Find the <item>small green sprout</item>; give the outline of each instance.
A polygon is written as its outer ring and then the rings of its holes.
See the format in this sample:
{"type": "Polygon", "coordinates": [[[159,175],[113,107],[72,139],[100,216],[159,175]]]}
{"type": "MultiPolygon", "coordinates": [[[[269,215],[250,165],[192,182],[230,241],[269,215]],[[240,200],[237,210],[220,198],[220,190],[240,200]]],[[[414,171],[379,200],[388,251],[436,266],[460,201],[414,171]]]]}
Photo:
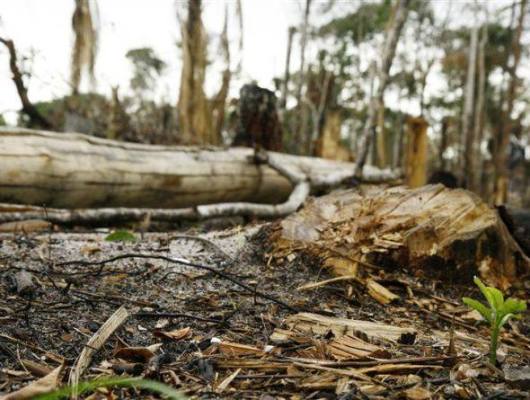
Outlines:
{"type": "MultiPolygon", "coordinates": [[[[165,396],[166,399],[175,400],[185,400],[184,396],[172,388],[162,383],[154,381],[137,378],[130,378],[118,377],[116,378],[102,378],[79,383],[77,390],[77,394],[86,394],[94,391],[99,388],[108,387],[130,387],[150,391],[165,396]]],[[[39,395],[33,398],[35,400],[53,400],[68,399],[74,392],[73,386],[66,386],[50,393],[39,395]]]]}
{"type": "Polygon", "coordinates": [[[501,291],[493,287],[485,286],[478,277],[474,277],[474,282],[480,289],[489,304],[489,307],[478,301],[467,297],[462,299],[465,304],[479,312],[486,321],[490,323],[491,336],[489,360],[494,365],[496,364],[497,348],[500,330],[507,321],[512,317],[517,318],[521,317],[520,313],[524,312],[527,307],[525,301],[520,300],[513,298],[508,298],[506,301],[501,291]]]}
{"type": "Polygon", "coordinates": [[[116,230],[108,235],[105,239],[106,241],[117,242],[133,242],[137,240],[136,236],[132,233],[126,230],[116,230]]]}

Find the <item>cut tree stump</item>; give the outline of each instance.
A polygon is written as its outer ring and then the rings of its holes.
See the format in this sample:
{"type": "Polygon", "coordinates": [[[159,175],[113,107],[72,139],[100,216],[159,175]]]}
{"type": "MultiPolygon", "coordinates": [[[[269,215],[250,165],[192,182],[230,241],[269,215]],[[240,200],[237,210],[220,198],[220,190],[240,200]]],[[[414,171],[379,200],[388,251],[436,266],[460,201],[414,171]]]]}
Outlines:
{"type": "Polygon", "coordinates": [[[410,269],[417,275],[463,282],[477,274],[498,288],[505,289],[530,270],[530,260],[512,236],[496,210],[487,205],[471,192],[461,189],[449,189],[441,185],[428,185],[415,189],[396,187],[387,189],[373,186],[336,192],[308,201],[303,209],[276,223],[270,234],[272,255],[278,259],[289,257],[296,250],[318,259],[338,276],[361,274],[363,269],[404,268],[410,269]]]}
{"type": "MultiPolygon", "coordinates": [[[[0,127],[0,202],[36,205],[54,208],[123,207],[164,208],[177,208],[227,202],[281,203],[288,198],[292,190],[292,185],[287,178],[266,164],[258,165],[254,162],[254,150],[247,148],[222,148],[146,145],[113,141],[80,134],[55,133],[16,128],[0,127]]],[[[313,190],[334,185],[351,176],[354,164],[308,157],[295,156],[278,153],[269,153],[276,164],[305,175],[313,190]]],[[[400,177],[399,171],[382,170],[365,168],[362,180],[371,181],[387,181],[400,177]]]]}

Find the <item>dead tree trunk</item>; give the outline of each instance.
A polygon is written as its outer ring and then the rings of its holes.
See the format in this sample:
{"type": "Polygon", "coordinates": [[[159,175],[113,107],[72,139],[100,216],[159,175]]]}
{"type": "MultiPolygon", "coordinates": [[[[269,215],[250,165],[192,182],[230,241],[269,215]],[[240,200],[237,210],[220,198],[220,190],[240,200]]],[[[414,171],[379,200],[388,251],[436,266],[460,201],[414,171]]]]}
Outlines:
{"type": "Polygon", "coordinates": [[[372,138],[375,134],[377,123],[377,112],[383,103],[384,93],[389,80],[389,74],[400,34],[407,17],[408,11],[408,7],[410,0],[398,0],[395,11],[387,32],[385,43],[382,54],[382,60],[377,75],[378,83],[378,87],[370,102],[367,119],[365,123],[360,141],[355,168],[355,175],[361,174],[365,163],[372,138]]]}
{"type": "Polygon", "coordinates": [[[90,8],[90,4],[88,0],[75,0],[75,8],[72,20],[72,27],[75,35],[71,60],[71,72],[70,81],[73,93],[78,94],[83,69],[86,69],[92,85],[95,85],[95,78],[94,71],[97,47],[97,31],[94,25],[90,8]]]}
{"type": "Polygon", "coordinates": [[[405,155],[406,159],[405,163],[406,167],[405,173],[407,185],[413,188],[423,186],[427,181],[427,153],[428,145],[427,128],[428,126],[426,122],[421,116],[417,118],[409,118],[407,121],[407,142],[405,155]]]}
{"type": "Polygon", "coordinates": [[[518,83],[517,70],[521,56],[521,39],[526,11],[527,0],[521,0],[519,18],[513,37],[512,46],[513,62],[509,69],[510,78],[507,91],[506,104],[503,115],[503,123],[501,131],[497,134],[500,136],[496,141],[494,160],[495,168],[495,176],[494,203],[499,205],[506,203],[508,192],[508,180],[507,151],[509,143],[512,126],[511,119],[518,83]]]}
{"type": "Polygon", "coordinates": [[[477,193],[483,194],[481,182],[482,180],[482,175],[484,172],[482,155],[480,150],[482,142],[484,138],[484,112],[485,94],[487,82],[486,77],[485,50],[488,38],[488,33],[487,24],[484,24],[482,28],[480,44],[478,50],[478,79],[477,98],[475,112],[474,131],[473,135],[476,142],[476,147],[474,153],[475,159],[473,163],[473,169],[479,173],[477,174],[473,173],[473,177],[468,177],[469,188],[477,193]]]}
{"type": "Polygon", "coordinates": [[[180,90],[178,104],[178,112],[179,130],[184,143],[195,144],[219,144],[219,138],[215,137],[212,127],[211,114],[208,109],[208,101],[204,92],[204,86],[206,67],[206,40],[201,15],[202,0],[188,0],[188,13],[186,21],[178,14],[181,28],[182,42],[182,60],[183,64],[181,73],[180,90]]]}
{"type": "Polygon", "coordinates": [[[296,31],[296,27],[290,27],[288,31],[288,39],[286,60],[283,85],[282,86],[282,95],[280,103],[280,108],[285,111],[287,104],[287,100],[288,86],[290,78],[290,65],[292,46],[293,37],[296,31]]]}
{"type": "Polygon", "coordinates": [[[37,109],[29,100],[27,89],[24,83],[22,75],[17,64],[17,56],[15,47],[13,41],[8,39],[0,38],[0,42],[4,44],[8,50],[10,59],[10,68],[12,75],[12,79],[15,85],[19,97],[22,104],[22,112],[28,116],[31,127],[35,127],[39,128],[48,129],[52,128],[51,124],[37,109]]]}
{"type": "Polygon", "coordinates": [[[463,143],[461,157],[462,161],[461,165],[463,166],[461,178],[466,182],[466,188],[472,187],[475,180],[475,165],[473,164],[476,151],[473,122],[473,114],[474,110],[476,66],[478,42],[478,34],[479,30],[476,26],[471,29],[471,35],[468,59],[468,66],[465,91],[464,100],[464,107],[462,117],[462,139],[461,143],[463,143]]]}
{"type": "MultiPolygon", "coordinates": [[[[257,165],[253,160],[254,150],[242,148],[227,149],[149,145],[119,142],[78,134],[53,133],[16,128],[0,127],[0,202],[42,205],[59,208],[107,207],[145,207],[168,208],[189,207],[206,204],[242,201],[266,203],[278,203],[286,200],[293,189],[289,180],[266,165],[257,165]]],[[[317,189],[338,183],[351,176],[352,164],[314,158],[271,153],[275,160],[286,168],[305,174],[312,188],[317,189]]],[[[374,169],[365,171],[364,179],[382,178],[387,179],[396,178],[399,174],[374,169]]]]}

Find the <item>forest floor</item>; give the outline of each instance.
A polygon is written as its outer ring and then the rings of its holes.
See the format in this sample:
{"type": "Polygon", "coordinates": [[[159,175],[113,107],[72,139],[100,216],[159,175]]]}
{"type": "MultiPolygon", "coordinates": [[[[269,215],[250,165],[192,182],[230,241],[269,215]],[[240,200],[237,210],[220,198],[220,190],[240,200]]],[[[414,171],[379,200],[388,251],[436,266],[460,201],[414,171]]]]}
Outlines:
{"type": "MultiPolygon", "coordinates": [[[[300,286],[330,278],[316,260],[294,255],[277,264],[267,253],[267,224],[250,224],[205,232],[193,227],[183,231],[138,234],[135,242],[106,242],[107,232],[64,232],[0,235],[0,394],[20,389],[64,364],[60,377],[65,384],[74,369],[78,369],[82,381],[117,375],[142,376],[169,384],[190,398],[309,399],[411,399],[451,398],[518,399],[529,398],[530,374],[530,317],[508,323],[502,335],[497,368],[486,362],[489,328],[460,302],[463,296],[481,297],[470,282],[445,282],[416,277],[403,270],[382,270],[377,277],[400,298],[384,306],[371,297],[365,287],[354,281],[338,281],[309,290],[299,290],[300,286]],[[101,331],[106,321],[123,306],[128,311],[104,338],[101,331]],[[368,328],[340,328],[340,317],[374,323],[368,328]],[[85,368],[79,365],[78,358],[85,348],[93,354],[85,368]],[[312,328],[308,318],[329,318],[329,329],[323,321],[312,328]],[[397,327],[397,340],[383,338],[397,327]],[[27,287],[19,281],[30,278],[27,287]],[[181,265],[187,260],[196,266],[181,265]]],[[[92,393],[90,399],[157,398],[145,391],[115,388],[92,393]]]]}

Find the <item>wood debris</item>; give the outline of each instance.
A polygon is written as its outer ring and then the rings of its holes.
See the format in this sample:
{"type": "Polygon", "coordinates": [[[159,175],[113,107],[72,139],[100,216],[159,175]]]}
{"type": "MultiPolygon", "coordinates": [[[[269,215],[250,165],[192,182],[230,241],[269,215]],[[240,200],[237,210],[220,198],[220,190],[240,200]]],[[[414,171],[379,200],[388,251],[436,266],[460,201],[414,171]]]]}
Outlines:
{"type": "MultiPolygon", "coordinates": [[[[358,275],[359,266],[366,270],[388,266],[407,268],[418,274],[444,279],[457,275],[461,280],[479,274],[487,281],[502,289],[509,287],[521,274],[530,271],[530,260],[510,234],[496,210],[488,206],[472,193],[461,189],[448,189],[441,185],[429,185],[413,189],[402,187],[383,188],[379,186],[370,186],[357,189],[339,191],[311,200],[303,209],[281,221],[271,233],[271,256],[280,261],[296,250],[317,258],[337,275],[358,275]]],[[[375,288],[372,282],[371,292],[382,302],[392,301],[375,288]]]]}
{"type": "MultiPolygon", "coordinates": [[[[358,335],[368,340],[377,341],[385,341],[408,344],[414,343],[417,333],[414,328],[404,328],[375,322],[349,319],[328,317],[311,313],[300,313],[286,318],[287,325],[292,329],[297,331],[322,335],[332,332],[335,337],[341,337],[345,335],[355,336],[358,335]]],[[[289,339],[280,331],[275,331],[271,337],[271,341],[276,342],[280,342],[289,339]]]]}

